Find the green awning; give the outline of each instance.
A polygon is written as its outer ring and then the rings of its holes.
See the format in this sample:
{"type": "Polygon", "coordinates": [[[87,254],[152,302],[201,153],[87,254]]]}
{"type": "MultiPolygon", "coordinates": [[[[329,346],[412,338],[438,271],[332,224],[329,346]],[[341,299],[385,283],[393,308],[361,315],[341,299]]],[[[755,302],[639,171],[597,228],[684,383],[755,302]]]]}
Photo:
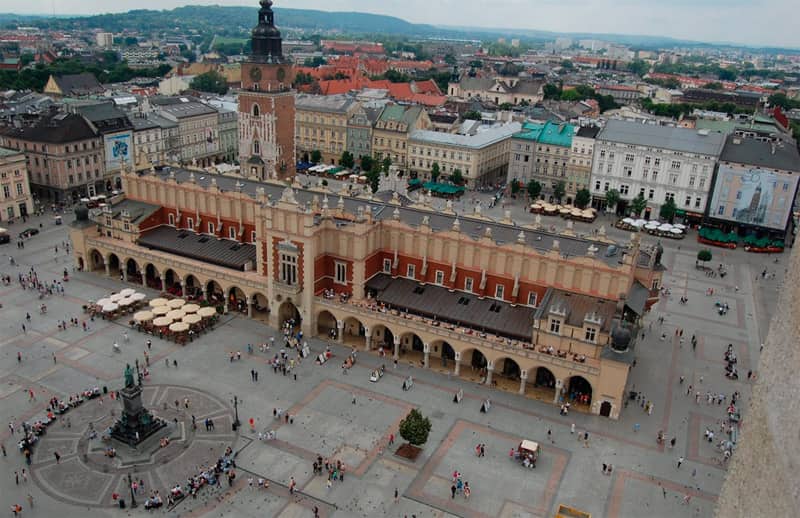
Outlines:
{"type": "Polygon", "coordinates": [[[450,195],[463,193],[466,189],[462,186],[457,186],[448,184],[444,184],[432,182],[427,182],[422,186],[426,189],[431,191],[431,192],[450,195]]]}

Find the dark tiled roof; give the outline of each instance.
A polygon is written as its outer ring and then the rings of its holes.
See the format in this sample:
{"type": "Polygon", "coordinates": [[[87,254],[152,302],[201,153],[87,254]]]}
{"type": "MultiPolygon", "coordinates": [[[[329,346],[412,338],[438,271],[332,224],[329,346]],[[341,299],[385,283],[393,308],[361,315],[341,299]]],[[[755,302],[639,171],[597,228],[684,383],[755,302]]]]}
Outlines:
{"type": "Polygon", "coordinates": [[[386,274],[378,274],[369,281],[372,286],[385,286],[376,296],[377,301],[397,309],[403,310],[459,325],[511,338],[527,340],[531,339],[535,310],[527,306],[515,306],[508,303],[488,298],[482,299],[475,295],[463,292],[452,292],[446,288],[430,284],[423,285],[413,280],[402,278],[393,279],[386,274]]]}
{"type": "Polygon", "coordinates": [[[92,128],[82,116],[75,114],[60,113],[50,116],[44,117],[35,125],[30,127],[12,128],[5,129],[5,134],[11,137],[35,142],[56,143],[65,143],[86,140],[97,136],[92,128]]]}
{"type": "Polygon", "coordinates": [[[112,218],[116,220],[121,219],[122,211],[127,211],[130,217],[132,223],[137,223],[144,219],[145,219],[160,209],[160,206],[129,199],[125,199],[120,202],[111,206],[112,214],[112,218]]]}
{"type": "Polygon", "coordinates": [[[793,171],[800,171],[800,155],[795,145],[790,142],[782,142],[775,144],[774,154],[772,144],[755,139],[729,135],[726,139],[720,158],[721,161],[756,166],[771,169],[777,169],[793,171]]]}
{"type": "Polygon", "coordinates": [[[199,234],[186,230],[180,230],[170,226],[163,225],[141,235],[138,241],[139,246],[162,251],[212,264],[243,271],[249,262],[251,267],[255,267],[257,256],[256,245],[239,243],[235,241],[217,238],[209,235],[199,234]]]}
{"type": "Polygon", "coordinates": [[[649,290],[639,282],[635,281],[632,286],[627,298],[625,304],[639,316],[643,316],[646,303],[650,295],[649,290]]]}
{"type": "Polygon", "coordinates": [[[53,76],[54,80],[59,87],[64,96],[76,96],[87,95],[97,93],[101,93],[105,90],[93,74],[87,73],[63,75],[59,76],[53,76]]]}
{"type": "Polygon", "coordinates": [[[583,327],[585,318],[590,315],[594,318],[599,318],[601,322],[600,329],[605,332],[609,332],[616,310],[616,303],[612,301],[555,289],[550,287],[536,311],[536,319],[546,319],[552,310],[566,312],[565,319],[566,324],[575,327],[583,327]]]}
{"type": "Polygon", "coordinates": [[[599,132],[601,128],[594,126],[583,126],[578,129],[576,134],[578,137],[591,138],[595,138],[599,132]]]}
{"type": "Polygon", "coordinates": [[[125,113],[110,102],[104,103],[82,105],[75,108],[76,112],[82,115],[93,124],[103,134],[134,128],[132,124],[125,113]]]}

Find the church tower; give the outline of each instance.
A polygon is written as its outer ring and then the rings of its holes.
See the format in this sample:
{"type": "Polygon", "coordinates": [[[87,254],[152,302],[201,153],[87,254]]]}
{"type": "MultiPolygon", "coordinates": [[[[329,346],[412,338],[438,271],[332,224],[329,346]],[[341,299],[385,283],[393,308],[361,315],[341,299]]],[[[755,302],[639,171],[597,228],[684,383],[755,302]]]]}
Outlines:
{"type": "Polygon", "coordinates": [[[295,94],[292,88],[295,72],[290,61],[283,56],[281,32],[275,27],[271,0],[260,0],[261,7],[258,13],[258,23],[252,31],[252,45],[250,57],[242,65],[242,88],[238,100],[239,154],[241,172],[244,176],[260,180],[292,178],[295,173],[295,154],[294,143],[295,121],[295,94]]]}

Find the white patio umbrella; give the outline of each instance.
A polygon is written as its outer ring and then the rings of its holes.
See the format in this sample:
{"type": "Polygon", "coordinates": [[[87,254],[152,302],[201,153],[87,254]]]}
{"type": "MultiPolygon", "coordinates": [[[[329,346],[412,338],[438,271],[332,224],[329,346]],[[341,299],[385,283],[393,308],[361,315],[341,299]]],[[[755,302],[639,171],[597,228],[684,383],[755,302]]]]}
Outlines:
{"type": "Polygon", "coordinates": [[[659,229],[657,230],[667,232],[671,230],[673,228],[672,225],[668,224],[663,224],[657,228],[659,229]]]}
{"type": "Polygon", "coordinates": [[[187,304],[180,308],[185,312],[186,314],[195,313],[200,309],[200,306],[196,304],[187,304]]]}
{"type": "Polygon", "coordinates": [[[171,311],[169,307],[165,306],[159,306],[152,309],[152,313],[157,316],[163,316],[167,314],[167,313],[171,311]]]}
{"type": "Polygon", "coordinates": [[[678,223],[679,224],[673,224],[673,227],[683,230],[687,229],[686,228],[686,226],[678,223]]]}
{"type": "Polygon", "coordinates": [[[198,310],[197,314],[203,318],[207,318],[215,315],[217,312],[215,308],[208,306],[207,307],[203,307],[198,310]]]}
{"type": "Polygon", "coordinates": [[[125,297],[129,297],[135,293],[135,290],[130,288],[128,288],[121,290],[119,293],[125,297]]]}
{"type": "Polygon", "coordinates": [[[113,302],[110,298],[102,298],[95,302],[95,304],[99,306],[103,306],[113,302]]]}
{"type": "Polygon", "coordinates": [[[188,330],[190,325],[184,322],[174,322],[176,323],[172,323],[169,327],[169,330],[175,332],[184,332],[188,330]]]}
{"type": "Polygon", "coordinates": [[[180,310],[171,310],[173,311],[169,311],[166,315],[167,317],[172,319],[173,320],[179,320],[183,318],[186,314],[184,311],[180,310]]]}
{"type": "Polygon", "coordinates": [[[683,230],[682,230],[678,228],[673,228],[668,232],[670,232],[673,234],[674,234],[678,235],[683,233],[683,230]]]}
{"type": "Polygon", "coordinates": [[[168,301],[167,305],[171,308],[173,309],[177,309],[181,307],[187,303],[184,299],[173,299],[168,301]]]}
{"type": "Polygon", "coordinates": [[[115,311],[119,308],[118,304],[112,302],[110,303],[102,306],[102,311],[105,312],[111,312],[115,311]]]}
{"type": "Polygon", "coordinates": [[[173,322],[170,318],[162,316],[153,320],[153,324],[158,327],[162,327],[170,325],[173,322]]]}
{"type": "Polygon", "coordinates": [[[134,303],[135,302],[133,299],[129,298],[125,297],[127,298],[120,299],[118,303],[119,307],[125,307],[130,305],[134,303]]]}
{"type": "Polygon", "coordinates": [[[117,294],[113,294],[108,298],[113,302],[117,302],[122,299],[126,297],[120,293],[115,293],[117,294]]]}
{"type": "Polygon", "coordinates": [[[635,223],[635,220],[631,218],[624,218],[623,217],[622,222],[627,224],[632,225],[635,223]]]}
{"type": "Polygon", "coordinates": [[[147,296],[143,293],[137,292],[130,296],[129,298],[135,301],[141,301],[145,299],[146,297],[147,296]]]}
{"type": "Polygon", "coordinates": [[[165,306],[168,302],[168,300],[164,298],[154,298],[149,302],[150,306],[156,308],[154,307],[165,306]]]}
{"type": "Polygon", "coordinates": [[[182,318],[182,321],[188,324],[195,324],[199,323],[202,319],[202,317],[198,314],[188,314],[182,318]]]}

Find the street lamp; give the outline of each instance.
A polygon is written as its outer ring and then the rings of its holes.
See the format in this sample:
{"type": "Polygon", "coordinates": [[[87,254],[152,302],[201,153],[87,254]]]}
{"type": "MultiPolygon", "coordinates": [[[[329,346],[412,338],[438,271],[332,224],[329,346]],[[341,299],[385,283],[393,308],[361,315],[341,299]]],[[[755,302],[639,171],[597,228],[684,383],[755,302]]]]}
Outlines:
{"type": "Polygon", "coordinates": [[[128,484],[130,489],[131,499],[131,503],[130,507],[132,508],[136,508],[137,506],[137,501],[136,503],[135,496],[133,486],[133,482],[132,478],[131,473],[128,473],[128,484]]]}
{"type": "Polygon", "coordinates": [[[235,419],[232,426],[233,426],[233,430],[236,431],[240,425],[240,422],[238,414],[238,398],[235,394],[233,399],[235,414],[235,419]]]}

